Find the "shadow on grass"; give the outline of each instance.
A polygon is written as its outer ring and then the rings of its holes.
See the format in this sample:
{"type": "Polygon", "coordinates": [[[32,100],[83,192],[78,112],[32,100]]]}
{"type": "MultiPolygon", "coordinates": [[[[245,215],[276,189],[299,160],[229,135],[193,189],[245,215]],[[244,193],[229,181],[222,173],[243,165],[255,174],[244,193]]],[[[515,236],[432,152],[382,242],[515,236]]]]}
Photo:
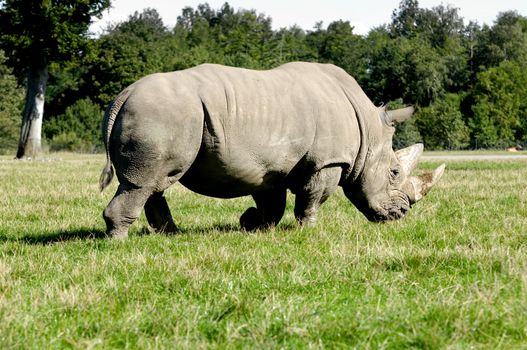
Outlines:
{"type": "Polygon", "coordinates": [[[153,234],[159,234],[168,236],[168,237],[188,234],[191,235],[206,235],[211,234],[215,232],[225,233],[236,232],[244,232],[239,225],[219,223],[210,226],[198,225],[182,227],[179,227],[179,231],[174,233],[157,233],[152,229],[148,226],[143,226],[139,228],[132,229],[130,235],[133,236],[139,236],[139,237],[152,235],[153,234]]]}
{"type": "Polygon", "coordinates": [[[227,223],[220,222],[222,223],[217,223],[210,225],[193,225],[185,226],[180,228],[180,234],[200,235],[204,235],[216,233],[234,233],[232,232],[242,233],[246,231],[242,230],[239,224],[227,223]]]}
{"type": "Polygon", "coordinates": [[[21,242],[28,244],[37,245],[45,245],[64,242],[76,240],[99,239],[106,238],[108,237],[104,231],[93,229],[76,229],[74,230],[64,230],[37,235],[26,235],[22,237],[9,239],[10,238],[4,237],[0,238],[0,239],[5,241],[10,240],[21,242]]]}
{"type": "MultiPolygon", "coordinates": [[[[96,229],[80,228],[82,229],[64,230],[42,234],[29,234],[21,237],[0,235],[0,242],[5,242],[9,241],[16,242],[20,242],[33,245],[46,245],[71,241],[78,240],[86,240],[111,239],[105,231],[96,229]]],[[[227,223],[217,223],[209,226],[201,225],[196,225],[183,227],[180,232],[173,234],[165,234],[168,236],[177,236],[181,234],[196,235],[206,235],[218,233],[266,233],[269,229],[264,229],[253,231],[245,231],[240,228],[239,224],[227,223]]],[[[144,226],[131,234],[134,236],[148,236],[154,232],[148,227],[144,226]]],[[[277,225],[276,230],[285,231],[293,230],[297,228],[295,225],[287,223],[277,225]]]]}
{"type": "Polygon", "coordinates": [[[277,225],[276,228],[266,228],[258,229],[254,231],[247,231],[241,228],[238,223],[225,223],[221,222],[206,226],[197,224],[198,225],[186,226],[181,229],[180,233],[185,234],[199,234],[199,235],[215,233],[264,233],[270,231],[270,230],[287,231],[298,229],[298,226],[293,224],[287,223],[282,223],[277,225]]]}

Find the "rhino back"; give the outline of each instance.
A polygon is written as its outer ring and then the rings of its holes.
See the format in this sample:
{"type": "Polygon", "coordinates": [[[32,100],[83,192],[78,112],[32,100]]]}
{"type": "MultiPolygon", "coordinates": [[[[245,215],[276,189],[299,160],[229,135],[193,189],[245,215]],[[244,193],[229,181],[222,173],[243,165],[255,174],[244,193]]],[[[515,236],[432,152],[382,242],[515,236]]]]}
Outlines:
{"type": "Polygon", "coordinates": [[[234,197],[275,186],[291,175],[294,169],[314,171],[330,164],[352,164],[359,148],[360,137],[353,107],[343,93],[341,85],[324,65],[294,62],[269,71],[257,71],[213,65],[202,65],[184,72],[196,82],[197,91],[203,107],[204,125],[200,151],[193,165],[181,180],[184,185],[197,192],[218,197],[234,197]]]}

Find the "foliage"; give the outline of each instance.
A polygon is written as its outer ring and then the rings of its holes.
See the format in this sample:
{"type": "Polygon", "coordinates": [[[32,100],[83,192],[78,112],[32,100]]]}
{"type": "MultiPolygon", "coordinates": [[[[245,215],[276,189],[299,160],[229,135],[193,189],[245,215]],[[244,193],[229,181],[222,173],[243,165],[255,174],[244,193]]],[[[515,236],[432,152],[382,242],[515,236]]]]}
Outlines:
{"type": "Polygon", "coordinates": [[[168,31],[164,25],[157,11],[152,9],[146,9],[141,13],[135,12],[128,21],[120,23],[108,29],[108,33],[98,39],[95,48],[100,54],[87,61],[88,68],[82,77],[86,82],[89,97],[102,106],[108,104],[113,98],[118,93],[128,85],[145,75],[165,70],[164,65],[168,49],[162,49],[164,41],[168,36],[168,31]]]}
{"type": "Polygon", "coordinates": [[[12,73],[11,69],[5,66],[5,57],[3,51],[0,50],[0,91],[2,91],[2,96],[0,99],[0,152],[11,151],[16,148],[17,139],[20,131],[20,112],[23,101],[23,90],[17,84],[15,76],[12,73]]]}
{"type": "MultiPolygon", "coordinates": [[[[51,63],[48,96],[46,103],[47,122],[51,123],[78,100],[89,99],[103,110],[118,92],[141,77],[151,73],[184,69],[207,62],[259,69],[269,69],[290,61],[313,61],[336,64],[355,77],[367,94],[378,105],[395,100],[448,114],[437,118],[461,120],[469,129],[471,147],[493,147],[525,140],[527,119],[523,106],[512,107],[512,100],[522,99],[521,79],[505,73],[493,84],[510,86],[514,96],[488,92],[484,87],[492,77],[492,69],[497,69],[507,62],[521,65],[527,61],[527,18],[513,11],[498,14],[493,26],[464,23],[458,8],[446,5],[423,9],[416,0],[403,0],[393,12],[391,22],[372,30],[366,35],[357,35],[349,21],[340,20],[324,25],[319,21],[312,30],[304,30],[296,26],[273,30],[271,18],[255,10],[235,9],[227,3],[216,10],[206,3],[183,9],[174,28],[167,28],[156,9],[148,9],[132,14],[127,20],[110,26],[100,37],[90,38],[72,26],[67,33],[82,33],[76,40],[69,34],[60,43],[68,43],[72,51],[69,59],[51,63]],[[451,94],[455,94],[463,101],[455,114],[450,106],[451,94]],[[511,123],[503,121],[510,117],[492,115],[495,110],[512,111],[511,123]],[[504,97],[503,106],[497,102],[504,97]]],[[[430,121],[426,130],[429,147],[466,147],[465,130],[458,135],[463,142],[445,141],[449,144],[440,146],[443,130],[430,121]]],[[[396,148],[421,138],[413,121],[397,127],[396,148]]],[[[5,30],[2,36],[9,39],[4,46],[12,46],[9,42],[22,40],[26,32],[16,26],[5,30]],[[22,30],[22,35],[14,38],[11,33],[22,30]]],[[[89,1],[92,16],[97,15],[107,1],[89,1]]],[[[61,14],[51,6],[49,23],[52,27],[61,14]]],[[[462,123],[456,125],[463,131],[462,123]]],[[[15,0],[6,3],[19,4],[15,0]]]]}
{"type": "MultiPolygon", "coordinates": [[[[98,193],[96,180],[104,160],[102,156],[60,154],[42,162],[16,162],[7,157],[0,158],[0,277],[1,299],[0,348],[47,349],[51,348],[208,349],[274,349],[345,348],[434,349],[445,348],[518,349],[524,347],[527,337],[525,278],[527,210],[527,163],[523,160],[471,162],[452,161],[438,185],[399,222],[381,225],[368,222],[338,191],[321,207],[316,228],[297,228],[292,212],[294,198],[290,195],[285,219],[277,228],[249,234],[238,229],[238,217],[253,202],[249,197],[229,200],[206,198],[174,185],[165,196],[183,233],[176,235],[149,234],[144,216],[133,224],[129,240],[117,241],[102,237],[105,226],[101,212],[114,193],[98,193]]],[[[425,163],[420,166],[433,170],[438,164],[425,163]]]]}
{"type": "Polygon", "coordinates": [[[398,10],[394,11],[391,24],[387,26],[378,28],[370,32],[367,38],[370,56],[368,70],[369,74],[365,83],[366,89],[377,102],[401,98],[407,103],[418,104],[424,106],[428,105],[448,92],[456,92],[465,88],[468,78],[466,74],[466,57],[463,45],[463,22],[458,13],[458,9],[443,5],[435,7],[430,10],[419,8],[416,0],[402,0],[398,10]]]}
{"type": "Polygon", "coordinates": [[[306,39],[317,51],[317,61],[331,63],[339,66],[358,79],[360,79],[365,75],[366,71],[365,41],[362,37],[353,33],[353,28],[349,21],[338,20],[333,22],[328,25],[327,29],[323,29],[321,22],[316,26],[315,30],[309,33],[306,39]]]}
{"type": "Polygon", "coordinates": [[[108,0],[5,0],[0,2],[0,48],[6,52],[8,65],[12,67],[19,82],[23,82],[27,85],[24,108],[22,114],[21,132],[16,155],[18,159],[34,156],[41,152],[41,134],[43,118],[43,106],[45,99],[48,79],[49,65],[56,63],[67,62],[86,53],[89,47],[88,29],[92,16],[99,16],[103,10],[111,5],[108,0]]]}
{"type": "Polygon", "coordinates": [[[471,91],[472,109],[473,114],[469,121],[473,134],[473,138],[478,140],[479,147],[495,147],[500,142],[504,142],[504,146],[512,146],[518,141],[527,139],[527,130],[525,121],[527,114],[527,65],[514,62],[505,62],[496,67],[492,68],[479,74],[477,82],[471,91]]]}
{"type": "Polygon", "coordinates": [[[272,68],[285,63],[295,61],[316,61],[317,53],[318,48],[309,43],[309,38],[304,30],[297,26],[293,26],[288,28],[282,28],[275,32],[274,32],[272,37],[266,45],[263,60],[267,68],[272,68]]]}
{"type": "Polygon", "coordinates": [[[520,15],[516,12],[512,11],[508,11],[499,14],[493,27],[485,26],[477,33],[477,44],[474,48],[474,52],[471,62],[480,71],[493,67],[499,66],[504,61],[527,62],[527,18],[520,15]]]}
{"type": "Polygon", "coordinates": [[[93,153],[95,150],[94,146],[81,138],[73,131],[65,132],[54,134],[50,142],[50,151],[58,152],[59,151],[71,151],[81,153],[93,153]]]}
{"type": "MultiPolygon", "coordinates": [[[[392,142],[395,150],[401,149],[412,145],[416,143],[422,142],[422,138],[417,127],[416,116],[414,115],[409,119],[402,123],[395,123],[395,131],[392,142]]],[[[389,102],[386,106],[387,110],[392,110],[400,108],[406,107],[402,100],[398,100],[389,102]]]]}
{"type": "Polygon", "coordinates": [[[257,68],[261,67],[261,61],[263,56],[265,44],[269,42],[273,34],[271,26],[271,19],[263,14],[259,14],[254,10],[239,10],[235,12],[226,2],[214,18],[218,19],[209,23],[213,37],[220,46],[224,54],[224,60],[227,65],[251,68],[257,68]]]}
{"type": "Polygon", "coordinates": [[[445,84],[447,68],[445,57],[441,55],[425,40],[420,35],[413,38],[399,37],[391,40],[388,32],[383,28],[371,34],[372,48],[370,62],[368,69],[369,74],[367,78],[366,89],[371,92],[375,101],[383,103],[382,99],[395,100],[401,98],[408,103],[427,105],[445,92],[445,84]]]}
{"type": "Polygon", "coordinates": [[[437,100],[428,107],[423,108],[418,111],[416,118],[419,131],[423,138],[425,147],[432,149],[461,149],[466,148],[469,144],[469,129],[465,124],[460,109],[460,105],[461,99],[459,95],[452,94],[448,94],[442,99],[437,100]]]}
{"type": "MultiPolygon", "coordinates": [[[[240,9],[236,11],[226,2],[219,10],[212,10],[208,4],[199,5],[196,10],[190,7],[184,8],[176,26],[174,30],[178,37],[186,41],[186,46],[189,50],[201,53],[200,58],[207,61],[192,60],[197,63],[211,62],[249,68],[261,68],[266,67],[265,59],[268,55],[268,50],[273,38],[273,31],[271,27],[271,19],[263,14],[259,14],[254,10],[248,10],[240,9]]],[[[189,64],[179,61],[178,68],[188,68],[189,64]]]]}
{"type": "Polygon", "coordinates": [[[102,149],[102,141],[100,136],[101,130],[101,122],[103,114],[102,110],[88,98],[79,100],[65,110],[65,113],[54,118],[45,124],[44,134],[51,139],[50,146],[52,150],[91,151],[98,149],[102,149]]]}
{"type": "Polygon", "coordinates": [[[57,1],[45,0],[3,0],[0,4],[0,46],[6,53],[9,65],[14,68],[16,76],[23,79],[28,68],[37,65],[44,66],[51,62],[69,61],[73,55],[81,55],[85,52],[88,41],[87,30],[93,16],[100,16],[103,10],[109,7],[109,0],[61,0],[57,1]]]}

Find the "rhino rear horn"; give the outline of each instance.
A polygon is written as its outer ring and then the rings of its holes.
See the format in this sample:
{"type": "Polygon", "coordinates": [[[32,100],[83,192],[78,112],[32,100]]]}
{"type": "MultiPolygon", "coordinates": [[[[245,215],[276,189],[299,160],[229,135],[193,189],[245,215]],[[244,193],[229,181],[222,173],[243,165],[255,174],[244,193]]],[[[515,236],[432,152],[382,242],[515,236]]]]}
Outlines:
{"type": "Polygon", "coordinates": [[[418,143],[403,149],[396,151],[395,154],[400,163],[404,173],[407,176],[414,170],[423,151],[424,147],[422,143],[418,143]]]}
{"type": "Polygon", "coordinates": [[[405,121],[411,117],[414,112],[415,108],[412,106],[408,107],[389,111],[386,111],[387,117],[387,122],[389,123],[396,122],[401,123],[405,121]]]}
{"type": "Polygon", "coordinates": [[[417,202],[423,198],[439,180],[443,174],[446,166],[446,164],[442,164],[432,172],[425,173],[419,176],[413,176],[409,178],[405,187],[404,192],[408,195],[411,205],[417,202]]]}

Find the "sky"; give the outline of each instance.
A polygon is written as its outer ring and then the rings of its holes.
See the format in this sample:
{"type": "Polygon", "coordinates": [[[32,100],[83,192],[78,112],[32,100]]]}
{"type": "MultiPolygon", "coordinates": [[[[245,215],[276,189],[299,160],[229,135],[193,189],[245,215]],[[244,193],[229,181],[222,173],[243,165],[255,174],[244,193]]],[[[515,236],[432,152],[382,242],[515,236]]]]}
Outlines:
{"type": "MultiPolygon", "coordinates": [[[[298,0],[139,0],[112,0],[112,9],[104,12],[102,20],[96,22],[91,28],[92,32],[99,34],[108,23],[117,23],[125,20],[136,11],[140,12],[147,7],[156,9],[168,27],[173,27],[183,8],[189,6],[195,8],[200,4],[206,2],[214,9],[219,9],[226,1],[235,9],[254,9],[272,18],[273,29],[292,26],[296,24],[305,30],[312,30],[316,22],[323,21],[325,27],[330,23],[339,19],[349,21],[355,28],[354,32],[362,35],[367,34],[370,29],[389,23],[394,9],[398,8],[400,0],[326,0],[320,1],[298,0]]],[[[527,0],[419,0],[419,8],[431,8],[443,4],[459,8],[459,12],[467,24],[471,20],[479,23],[492,25],[498,13],[510,10],[515,10],[523,16],[527,16],[527,0]]]]}

